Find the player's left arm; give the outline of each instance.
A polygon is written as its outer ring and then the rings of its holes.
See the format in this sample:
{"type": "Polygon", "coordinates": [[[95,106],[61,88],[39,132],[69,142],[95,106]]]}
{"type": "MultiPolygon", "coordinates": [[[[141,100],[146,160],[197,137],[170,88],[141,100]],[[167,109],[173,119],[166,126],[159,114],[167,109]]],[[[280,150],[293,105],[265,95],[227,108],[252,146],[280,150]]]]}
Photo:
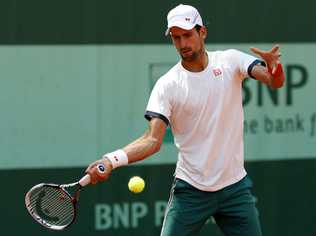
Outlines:
{"type": "Polygon", "coordinates": [[[267,67],[258,64],[253,67],[251,71],[251,75],[257,80],[258,80],[272,88],[276,89],[282,87],[284,83],[285,79],[285,77],[280,59],[281,54],[280,53],[280,49],[278,45],[275,45],[271,50],[267,51],[262,50],[257,48],[251,48],[252,52],[258,55],[266,62],[267,66],[267,67]]]}

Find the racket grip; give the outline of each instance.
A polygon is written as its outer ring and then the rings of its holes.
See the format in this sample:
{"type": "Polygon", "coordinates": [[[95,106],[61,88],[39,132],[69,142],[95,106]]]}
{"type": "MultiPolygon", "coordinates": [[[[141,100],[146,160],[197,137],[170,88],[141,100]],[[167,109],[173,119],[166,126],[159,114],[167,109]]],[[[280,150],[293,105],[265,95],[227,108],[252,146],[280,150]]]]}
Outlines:
{"type": "Polygon", "coordinates": [[[89,174],[87,174],[79,180],[79,184],[83,187],[89,184],[90,184],[91,180],[91,178],[89,174]]]}
{"type": "MultiPolygon", "coordinates": [[[[91,180],[91,178],[89,174],[87,174],[79,180],[79,184],[83,187],[89,184],[90,184],[91,180]]],[[[104,173],[106,169],[104,165],[102,164],[98,164],[97,167],[98,172],[100,173],[104,173]]]]}

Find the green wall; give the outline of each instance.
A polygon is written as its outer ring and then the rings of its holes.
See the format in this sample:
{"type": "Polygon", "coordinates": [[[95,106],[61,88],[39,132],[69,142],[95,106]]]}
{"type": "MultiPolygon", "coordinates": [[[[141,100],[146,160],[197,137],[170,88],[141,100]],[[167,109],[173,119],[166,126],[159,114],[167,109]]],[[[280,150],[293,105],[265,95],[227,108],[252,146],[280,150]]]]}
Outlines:
{"type": "MultiPolygon", "coordinates": [[[[52,234],[33,221],[24,207],[24,195],[30,187],[40,182],[64,183],[73,181],[82,175],[86,165],[104,153],[123,146],[141,135],[148,125],[143,116],[150,91],[157,78],[179,60],[169,38],[164,36],[167,11],[179,2],[173,1],[161,1],[129,0],[122,2],[113,2],[92,0],[42,1],[3,0],[0,4],[0,118],[0,178],[4,180],[0,200],[1,235],[47,235],[52,234]]],[[[282,57],[287,79],[285,87],[277,91],[271,91],[252,80],[245,80],[243,90],[245,114],[245,154],[247,171],[254,181],[254,193],[257,199],[264,235],[269,236],[315,236],[314,213],[316,209],[314,183],[316,167],[316,105],[315,101],[316,73],[314,58],[316,51],[316,33],[313,29],[315,2],[307,0],[298,2],[271,1],[192,1],[185,2],[194,4],[200,11],[208,28],[207,48],[211,50],[235,48],[248,53],[250,45],[268,49],[275,43],[281,43],[282,57]]],[[[176,150],[173,145],[170,131],[168,131],[161,151],[144,162],[116,170],[107,183],[85,189],[81,196],[78,220],[70,229],[58,234],[65,235],[159,235],[164,207],[167,201],[176,159],[176,150]],[[136,195],[129,192],[127,188],[128,178],[140,174],[146,181],[145,192],[136,195]]],[[[221,235],[211,219],[200,235],[221,235]]]]}
{"type": "MultiPolygon", "coordinates": [[[[136,138],[146,129],[147,123],[143,116],[150,91],[156,79],[179,59],[171,45],[71,46],[59,46],[1,46],[2,79],[0,80],[1,132],[1,141],[0,178],[6,180],[3,189],[8,189],[12,192],[1,196],[1,210],[8,215],[0,217],[4,225],[2,232],[6,234],[17,235],[21,233],[20,228],[14,227],[12,219],[17,219],[25,231],[33,235],[45,235],[50,234],[32,221],[24,207],[24,195],[31,186],[40,182],[50,182],[59,183],[70,182],[81,176],[86,165],[97,158],[103,153],[122,146],[136,138]]],[[[315,80],[315,70],[312,59],[316,49],[315,44],[283,44],[283,60],[287,77],[287,85],[280,91],[271,91],[252,80],[246,80],[244,84],[245,132],[245,152],[247,171],[255,182],[254,192],[258,200],[258,205],[265,235],[301,235],[302,228],[305,235],[315,235],[312,219],[315,208],[313,182],[316,165],[315,144],[315,118],[316,108],[314,100],[315,80]]],[[[84,232],[90,235],[100,235],[108,232],[114,235],[159,235],[163,210],[168,199],[168,195],[176,160],[176,150],[168,136],[160,153],[141,163],[115,171],[109,182],[96,187],[89,187],[82,196],[78,223],[62,234],[76,234],[84,232]],[[145,178],[147,184],[146,191],[138,195],[131,194],[127,188],[128,179],[136,174],[145,178]]],[[[272,44],[208,44],[209,49],[237,48],[247,52],[250,45],[254,45],[263,48],[269,48],[272,44]]],[[[211,219],[201,235],[221,235],[211,219]]]]}
{"type": "MultiPolygon", "coordinates": [[[[105,46],[0,46],[0,59],[3,77],[0,81],[0,105],[2,112],[0,127],[2,134],[0,168],[65,167],[84,166],[104,153],[127,144],[142,134],[148,125],[143,116],[151,89],[157,78],[179,60],[172,45],[107,45],[105,46]]],[[[315,78],[316,72],[313,61],[313,56],[316,52],[316,44],[282,44],[283,54],[282,58],[287,76],[287,83],[283,89],[276,91],[270,91],[255,81],[248,79],[244,84],[245,134],[246,160],[270,160],[312,158],[316,158],[316,107],[313,99],[316,86],[315,78]]],[[[171,138],[166,136],[165,144],[160,153],[142,163],[144,164],[176,163],[176,151],[171,138]]],[[[237,48],[248,53],[251,45],[268,49],[272,44],[208,44],[209,49],[237,48]]]]}
{"type": "MultiPolygon", "coordinates": [[[[172,182],[172,176],[175,165],[159,165],[161,166],[151,165],[144,167],[134,165],[119,169],[113,173],[108,182],[84,189],[80,196],[79,208],[77,221],[66,231],[54,233],[60,235],[111,235],[115,236],[136,235],[152,236],[159,235],[164,207],[168,200],[169,188],[172,182]],[[140,194],[134,194],[128,191],[127,184],[130,177],[136,175],[142,176],[146,182],[146,189],[140,194]]],[[[264,235],[277,236],[296,236],[300,235],[311,236],[316,235],[316,229],[314,225],[315,196],[311,180],[315,177],[316,162],[312,160],[305,160],[295,161],[279,161],[269,162],[263,161],[247,163],[246,167],[254,183],[253,191],[256,198],[264,235]]],[[[24,195],[30,187],[39,182],[49,182],[62,183],[66,181],[70,182],[83,173],[83,168],[65,168],[55,169],[7,170],[0,171],[0,178],[11,181],[4,181],[1,188],[7,192],[2,192],[0,208],[2,213],[1,220],[1,235],[12,235],[16,236],[27,233],[29,235],[52,235],[52,232],[37,224],[28,213],[24,206],[24,195]]],[[[210,219],[200,235],[205,235],[223,236],[210,219]]]]}
{"type": "Polygon", "coordinates": [[[164,36],[166,25],[166,13],[173,7],[181,2],[194,5],[199,9],[205,23],[209,28],[209,36],[207,41],[212,43],[261,42],[316,42],[316,33],[314,27],[316,2],[310,0],[301,0],[298,5],[296,1],[269,0],[263,1],[255,0],[245,0],[241,1],[231,0],[222,1],[216,0],[212,1],[198,0],[176,1],[172,0],[158,1],[136,0],[115,1],[85,0],[57,0],[53,1],[31,0],[2,0],[0,4],[0,44],[127,44],[158,44],[170,42],[164,36]]]}

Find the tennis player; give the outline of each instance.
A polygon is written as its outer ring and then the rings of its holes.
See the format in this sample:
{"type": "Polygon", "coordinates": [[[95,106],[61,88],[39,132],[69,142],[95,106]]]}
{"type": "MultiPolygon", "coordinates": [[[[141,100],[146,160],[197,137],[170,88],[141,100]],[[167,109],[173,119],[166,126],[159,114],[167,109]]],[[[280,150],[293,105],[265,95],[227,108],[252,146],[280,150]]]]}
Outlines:
{"type": "Polygon", "coordinates": [[[242,83],[245,78],[250,77],[274,89],[282,87],[285,78],[280,60],[279,46],[275,46],[267,52],[253,47],[252,52],[258,55],[258,58],[240,51],[232,49],[221,51],[206,51],[205,46],[205,39],[207,35],[207,30],[197,9],[188,5],[178,5],[169,12],[167,18],[168,23],[166,34],[171,37],[172,41],[182,59],[156,82],[149,99],[145,116],[149,123],[149,128],[141,137],[123,148],[104,155],[102,159],[96,161],[89,166],[86,171],[90,175],[94,184],[107,179],[113,169],[145,159],[160,150],[167,127],[171,127],[174,137],[174,142],[179,151],[174,180],[161,232],[161,236],[176,236],[197,235],[203,225],[212,215],[221,230],[228,236],[258,236],[262,234],[257,211],[251,189],[252,184],[244,168],[243,129],[242,83]],[[98,163],[103,163],[107,170],[104,174],[100,174],[95,167],[98,163]]]}

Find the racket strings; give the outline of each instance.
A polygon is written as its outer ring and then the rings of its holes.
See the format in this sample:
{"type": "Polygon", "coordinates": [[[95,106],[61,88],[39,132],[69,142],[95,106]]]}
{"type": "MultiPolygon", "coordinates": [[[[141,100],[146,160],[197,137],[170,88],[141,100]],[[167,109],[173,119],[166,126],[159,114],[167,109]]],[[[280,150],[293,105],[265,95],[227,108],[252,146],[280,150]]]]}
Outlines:
{"type": "Polygon", "coordinates": [[[63,226],[67,225],[71,223],[75,215],[75,211],[73,203],[71,197],[68,195],[61,189],[57,187],[47,186],[42,186],[41,188],[37,189],[30,196],[30,204],[35,214],[39,216],[43,220],[47,223],[52,225],[59,226],[63,226]]]}
{"type": "Polygon", "coordinates": [[[69,224],[73,216],[72,212],[74,211],[72,206],[71,199],[64,193],[61,190],[52,188],[46,188],[45,190],[38,194],[37,200],[33,203],[35,204],[35,209],[40,217],[46,221],[51,224],[58,225],[64,225],[69,224]]]}
{"type": "MultiPolygon", "coordinates": [[[[41,217],[50,221],[52,221],[49,223],[56,222],[60,222],[61,225],[67,224],[68,218],[71,220],[73,216],[68,214],[69,210],[67,206],[69,206],[70,205],[60,204],[59,201],[64,201],[61,199],[62,200],[55,199],[51,196],[50,199],[46,198],[43,198],[40,208],[42,209],[40,215],[41,213],[41,217]],[[45,215],[44,217],[42,212],[44,211],[45,215]]],[[[38,205],[36,209],[39,209],[38,205]]]]}

